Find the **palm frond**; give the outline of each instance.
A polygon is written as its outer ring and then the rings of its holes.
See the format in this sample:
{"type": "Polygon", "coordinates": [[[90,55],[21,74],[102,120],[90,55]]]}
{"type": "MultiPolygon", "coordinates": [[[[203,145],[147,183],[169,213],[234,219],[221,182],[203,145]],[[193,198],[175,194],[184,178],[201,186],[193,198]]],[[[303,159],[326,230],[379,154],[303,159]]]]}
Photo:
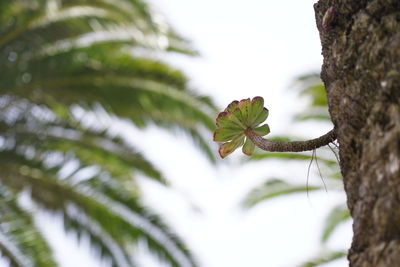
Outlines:
{"type": "Polygon", "coordinates": [[[295,120],[298,121],[307,121],[311,120],[318,121],[330,121],[331,118],[327,109],[313,108],[308,108],[307,110],[295,116],[295,120]]]}
{"type": "MultiPolygon", "coordinates": [[[[34,99],[35,88],[39,88],[50,97],[54,99],[60,99],[59,103],[64,103],[66,105],[82,102],[90,106],[94,103],[99,103],[116,115],[129,118],[135,123],[140,126],[146,119],[155,121],[160,120],[168,121],[168,117],[163,118],[163,112],[171,113],[178,117],[189,119],[198,118],[198,124],[202,123],[209,129],[214,129],[214,124],[209,115],[202,108],[202,104],[199,100],[189,95],[188,92],[183,92],[153,81],[148,81],[127,76],[111,75],[104,76],[99,73],[95,75],[86,75],[48,80],[44,82],[31,84],[27,87],[17,88],[13,91],[18,92],[22,95],[26,94],[25,97],[34,99]]],[[[176,124],[180,121],[170,121],[176,124]]],[[[46,104],[45,101],[40,104],[46,104]]]]}
{"type": "Polygon", "coordinates": [[[79,236],[85,235],[89,237],[91,245],[98,250],[98,253],[104,258],[108,257],[112,259],[113,266],[120,267],[128,267],[137,266],[137,264],[132,256],[127,249],[120,244],[112,237],[105,231],[99,223],[92,219],[87,216],[77,208],[72,205],[68,205],[65,211],[64,218],[64,226],[66,231],[75,233],[79,236]]]}
{"type": "Polygon", "coordinates": [[[104,35],[111,35],[119,32],[119,36],[126,35],[138,46],[148,47],[152,49],[162,49],[191,54],[195,53],[186,40],[179,36],[151,6],[142,1],[131,1],[127,0],[111,1],[104,0],[88,1],[81,0],[77,1],[45,1],[33,0],[29,2],[20,0],[21,1],[7,1],[9,6],[5,10],[5,14],[2,18],[5,24],[10,27],[5,27],[0,38],[0,46],[11,45],[18,47],[18,52],[28,48],[24,42],[31,38],[30,49],[38,48],[45,43],[78,36],[85,33],[100,32],[104,35]]]}
{"type": "Polygon", "coordinates": [[[292,194],[304,192],[309,192],[324,189],[321,187],[316,186],[296,185],[288,183],[283,179],[275,178],[273,179],[269,179],[261,185],[257,186],[251,191],[248,193],[243,201],[242,205],[247,208],[252,207],[261,202],[277,197],[292,194]]]}
{"type": "Polygon", "coordinates": [[[309,101],[308,105],[301,112],[294,117],[296,121],[314,120],[325,121],[330,121],[330,117],[327,106],[328,106],[326,93],[325,88],[318,74],[314,73],[309,74],[305,75],[299,77],[294,81],[293,86],[297,88],[300,96],[307,97],[309,101]]]}
{"type": "Polygon", "coordinates": [[[103,171],[110,173],[114,178],[122,180],[132,179],[133,171],[139,171],[147,176],[165,184],[165,180],[157,169],[146,159],[141,154],[137,152],[122,138],[112,137],[103,131],[97,131],[87,128],[73,127],[66,123],[49,122],[47,123],[41,122],[35,124],[33,118],[28,126],[24,122],[19,120],[13,123],[13,128],[9,128],[5,125],[6,130],[3,130],[3,138],[5,138],[5,143],[9,139],[18,144],[12,149],[21,153],[30,153],[31,157],[43,161],[53,157],[54,153],[58,153],[66,157],[72,154],[79,162],[81,168],[89,166],[97,166],[103,171]]]}
{"type": "MultiPolygon", "coordinates": [[[[25,267],[34,266],[52,267],[57,265],[52,256],[52,252],[46,241],[40,232],[38,232],[31,214],[19,206],[14,194],[10,189],[2,185],[0,189],[0,250],[3,256],[7,258],[10,262],[11,266],[25,267]]],[[[5,175],[4,170],[1,175],[5,175]]]]}
{"type": "Polygon", "coordinates": [[[346,256],[348,252],[344,251],[325,251],[323,252],[322,252],[318,255],[314,257],[314,259],[308,261],[298,266],[301,267],[314,267],[319,266],[323,264],[328,263],[346,256]]]}
{"type": "MultiPolygon", "coordinates": [[[[138,128],[153,124],[168,130],[179,130],[189,135],[211,160],[215,160],[207,136],[214,127],[213,118],[217,110],[210,98],[195,94],[188,85],[188,79],[181,71],[160,60],[164,53],[172,51],[189,55],[196,54],[189,41],[180,36],[151,5],[142,0],[3,0],[0,4],[0,59],[3,63],[0,67],[0,167],[2,171],[0,178],[2,185],[13,190],[16,197],[25,189],[30,189],[32,199],[43,209],[62,214],[66,226],[72,231],[90,236],[92,246],[97,246],[104,255],[110,258],[115,266],[135,266],[134,246],[143,240],[147,243],[151,251],[173,266],[196,266],[195,259],[183,243],[163,221],[140,204],[141,194],[135,179],[137,171],[149,178],[165,183],[164,178],[153,164],[125,139],[107,129],[113,120],[128,121],[138,128]],[[78,116],[78,112],[85,117],[96,117],[91,123],[78,116]]],[[[13,250],[7,250],[12,263],[24,262],[25,251],[12,255],[13,250]]],[[[40,267],[48,265],[33,264],[40,267]]]]}
{"type": "Polygon", "coordinates": [[[350,213],[348,208],[344,205],[338,205],[332,209],[326,219],[321,238],[321,243],[326,243],[336,228],[342,223],[350,219],[351,219],[350,213]]]}
{"type": "Polygon", "coordinates": [[[3,256],[8,259],[11,266],[16,267],[33,266],[31,262],[15,244],[6,236],[1,232],[0,233],[0,250],[3,256]]]}
{"type": "Polygon", "coordinates": [[[327,107],[327,99],[326,95],[325,88],[321,81],[320,80],[319,84],[313,85],[311,85],[301,90],[301,95],[304,95],[312,98],[310,105],[313,107],[327,107]]]}
{"type": "Polygon", "coordinates": [[[328,158],[320,157],[322,156],[315,157],[313,155],[302,153],[296,153],[284,152],[286,153],[279,152],[276,152],[272,153],[255,153],[252,157],[251,155],[250,160],[258,160],[275,159],[280,160],[278,159],[289,160],[301,160],[310,161],[314,158],[314,160],[317,160],[328,166],[337,165],[337,164],[336,160],[333,160],[328,158]]]}
{"type": "Polygon", "coordinates": [[[128,181],[121,185],[115,180],[102,181],[99,177],[94,179],[95,183],[86,180],[80,183],[72,183],[68,180],[59,180],[54,169],[46,171],[45,167],[38,162],[21,158],[19,162],[24,164],[24,168],[18,168],[18,165],[12,163],[17,160],[2,165],[2,169],[6,169],[10,175],[2,178],[3,184],[21,190],[29,186],[32,199],[46,210],[63,213],[66,224],[79,223],[79,218],[75,218],[76,213],[71,213],[68,209],[72,204],[78,211],[83,213],[100,227],[106,236],[95,235],[94,229],[86,227],[95,227],[86,220],[82,220],[85,224],[78,224],[79,228],[86,232],[90,233],[101,246],[105,254],[114,260],[116,256],[112,254],[108,237],[112,237],[115,242],[120,246],[121,254],[125,249],[127,255],[134,253],[127,248],[144,239],[149,246],[149,250],[173,266],[196,266],[195,260],[181,240],[159,219],[141,207],[134,191],[129,190],[130,188],[128,181]],[[114,184],[114,190],[110,185],[114,184]],[[100,243],[105,240],[108,243],[100,243]]]}
{"type": "Polygon", "coordinates": [[[194,94],[186,85],[187,78],[179,71],[159,61],[142,58],[135,58],[118,48],[112,49],[113,45],[103,45],[87,48],[68,52],[28,61],[32,68],[27,72],[21,73],[17,65],[13,68],[6,66],[0,69],[4,75],[3,86],[0,90],[6,93],[12,92],[35,103],[43,105],[65,117],[68,112],[68,107],[78,104],[83,107],[91,109],[98,104],[102,105],[109,114],[130,119],[136,126],[141,127],[151,122],[168,129],[172,127],[180,127],[201,144],[200,148],[213,160],[211,156],[210,142],[205,142],[205,133],[200,136],[202,126],[210,130],[214,130],[214,123],[211,119],[216,110],[210,99],[194,94]],[[81,55],[84,59],[79,59],[81,55]]]}

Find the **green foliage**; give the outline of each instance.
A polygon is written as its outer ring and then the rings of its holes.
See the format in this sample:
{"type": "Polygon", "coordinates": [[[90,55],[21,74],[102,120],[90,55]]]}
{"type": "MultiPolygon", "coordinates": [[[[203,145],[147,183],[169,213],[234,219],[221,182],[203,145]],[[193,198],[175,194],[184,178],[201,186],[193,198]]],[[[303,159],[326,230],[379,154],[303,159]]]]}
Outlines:
{"type": "Polygon", "coordinates": [[[337,226],[343,222],[348,220],[351,218],[350,213],[347,207],[343,204],[342,204],[335,207],[331,210],[329,215],[327,216],[326,220],[321,239],[321,242],[326,243],[333,232],[337,227],[337,226]]]}
{"type": "Polygon", "coordinates": [[[43,266],[48,267],[57,266],[52,257],[52,252],[40,232],[38,232],[34,224],[31,213],[21,208],[18,204],[14,194],[10,192],[5,188],[0,188],[0,247],[3,256],[7,258],[10,262],[11,266],[43,266]]]}
{"type": "Polygon", "coordinates": [[[22,208],[17,198],[28,189],[34,204],[45,210],[62,214],[66,230],[88,235],[93,246],[98,247],[103,256],[111,259],[114,266],[138,266],[134,259],[135,245],[143,239],[151,251],[172,266],[196,266],[194,258],[184,244],[160,218],[141,205],[141,193],[136,181],[137,173],[164,184],[166,180],[153,163],[128,141],[109,129],[114,121],[126,121],[138,128],[154,125],[173,131],[179,130],[189,134],[211,161],[215,161],[207,136],[215,128],[212,118],[217,111],[209,97],[199,96],[188,87],[186,76],[179,70],[160,60],[165,53],[174,52],[189,55],[197,54],[186,40],[180,36],[143,0],[59,0],[3,0],[0,4],[0,143],[0,177],[1,191],[0,250],[3,256],[8,258],[13,266],[57,266],[45,239],[39,233],[30,212],[22,208]],[[10,225],[18,225],[18,229],[10,228],[10,225]]]}
{"type": "Polygon", "coordinates": [[[322,189],[321,187],[301,185],[296,185],[288,183],[282,179],[274,178],[269,178],[266,182],[259,186],[253,189],[247,196],[243,202],[244,207],[248,208],[260,203],[260,202],[280,196],[285,196],[289,194],[314,191],[322,189]]]}
{"type": "Polygon", "coordinates": [[[244,99],[240,101],[234,101],[230,103],[224,111],[219,114],[216,120],[217,129],[214,132],[214,141],[219,142],[225,142],[220,146],[219,153],[222,158],[225,157],[241,146],[243,146],[242,152],[247,155],[252,155],[255,148],[255,144],[250,139],[245,136],[245,130],[252,129],[262,137],[270,132],[269,126],[266,124],[259,126],[262,123],[268,118],[268,111],[264,106],[264,99],[261,97],[255,97],[252,100],[248,99],[244,99]]]}
{"type": "MultiPolygon", "coordinates": [[[[253,155],[250,159],[255,161],[259,160],[270,159],[276,159],[295,160],[302,160],[309,161],[314,158],[313,157],[312,155],[301,153],[280,152],[276,152],[272,153],[258,153],[253,155]]],[[[319,157],[315,157],[315,160],[317,160],[320,162],[329,166],[332,166],[337,165],[337,161],[329,158],[319,157]]]]}
{"type": "Polygon", "coordinates": [[[314,267],[319,266],[323,264],[331,262],[338,259],[346,256],[348,252],[344,251],[325,251],[327,252],[323,252],[316,256],[315,258],[300,265],[298,266],[301,267],[314,267]]]}
{"type": "Polygon", "coordinates": [[[299,121],[314,120],[326,121],[330,121],[330,116],[327,107],[327,98],[324,85],[322,83],[317,73],[313,73],[301,76],[296,79],[293,85],[299,90],[299,96],[307,97],[309,101],[307,107],[302,111],[296,115],[295,119],[299,121]]]}

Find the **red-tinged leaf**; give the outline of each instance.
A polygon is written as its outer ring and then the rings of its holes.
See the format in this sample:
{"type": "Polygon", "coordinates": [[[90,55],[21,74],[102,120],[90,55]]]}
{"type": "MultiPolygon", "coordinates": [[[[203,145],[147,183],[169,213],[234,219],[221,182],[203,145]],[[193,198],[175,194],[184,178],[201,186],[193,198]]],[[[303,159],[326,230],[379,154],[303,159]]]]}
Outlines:
{"type": "Polygon", "coordinates": [[[227,112],[220,112],[216,120],[216,123],[217,127],[222,127],[234,129],[242,129],[242,128],[238,122],[239,121],[232,120],[232,114],[227,112]]]}
{"type": "Polygon", "coordinates": [[[239,101],[235,100],[236,101],[232,101],[227,107],[224,111],[227,112],[231,112],[235,110],[238,106],[239,101]]]}
{"type": "Polygon", "coordinates": [[[221,158],[225,158],[226,156],[230,154],[235,150],[242,145],[243,145],[245,136],[243,135],[242,135],[229,142],[225,143],[220,146],[219,151],[221,158]]]}
{"type": "Polygon", "coordinates": [[[259,96],[257,96],[253,98],[251,102],[252,104],[252,106],[258,106],[263,107],[264,105],[264,101],[263,97],[259,96]]]}
{"type": "Polygon", "coordinates": [[[239,102],[238,107],[241,111],[242,119],[243,124],[247,126],[250,126],[249,120],[251,111],[251,102],[249,97],[248,99],[244,99],[239,102]]]}

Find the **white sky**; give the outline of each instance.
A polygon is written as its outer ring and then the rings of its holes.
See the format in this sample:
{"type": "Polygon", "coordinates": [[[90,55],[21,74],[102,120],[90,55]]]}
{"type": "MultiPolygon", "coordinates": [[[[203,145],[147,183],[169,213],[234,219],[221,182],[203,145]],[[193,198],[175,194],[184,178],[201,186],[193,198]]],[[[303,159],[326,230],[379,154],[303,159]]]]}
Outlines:
{"type": "MultiPolygon", "coordinates": [[[[172,183],[172,188],[167,190],[142,179],[146,202],[155,207],[188,243],[200,261],[202,267],[286,267],[293,266],[307,259],[319,250],[319,237],[324,217],[333,205],[343,201],[343,195],[334,192],[311,194],[309,199],[303,194],[278,199],[260,205],[251,210],[241,211],[238,207],[238,203],[248,189],[270,176],[286,177],[300,183],[306,183],[307,164],[270,162],[261,164],[242,164],[237,154],[216,168],[212,166],[185,136],[168,134],[152,128],[143,133],[133,130],[127,134],[135,144],[145,150],[146,155],[157,163],[172,183]]],[[[191,78],[193,87],[214,98],[219,106],[223,107],[233,100],[262,95],[271,114],[268,120],[272,133],[306,135],[318,136],[329,130],[329,125],[313,129],[291,126],[290,116],[303,104],[288,87],[296,75],[319,70],[322,60],[318,33],[314,21],[313,0],[281,0],[249,0],[245,1],[229,0],[153,0],[154,4],[183,35],[193,40],[194,46],[200,50],[202,58],[170,57],[170,61],[187,72],[191,78]]],[[[62,267],[91,267],[108,266],[99,263],[89,251],[88,244],[82,244],[77,248],[74,241],[61,233],[61,221],[44,215],[38,219],[51,243],[57,247],[56,256],[60,261],[62,267]]],[[[351,230],[348,224],[339,229],[330,244],[334,248],[349,247],[351,230]]],[[[145,267],[161,267],[161,264],[144,257],[145,267]]],[[[330,267],[347,266],[345,260],[326,265],[330,267]]],[[[312,176],[310,183],[320,183],[319,178],[312,176]]]]}

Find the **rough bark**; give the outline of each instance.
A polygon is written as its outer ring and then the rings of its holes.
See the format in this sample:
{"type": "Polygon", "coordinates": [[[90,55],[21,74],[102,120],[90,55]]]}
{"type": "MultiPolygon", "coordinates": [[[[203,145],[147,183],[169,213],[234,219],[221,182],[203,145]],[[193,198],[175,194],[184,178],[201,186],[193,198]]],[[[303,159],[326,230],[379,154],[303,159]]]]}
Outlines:
{"type": "Polygon", "coordinates": [[[400,267],[400,106],[400,0],[320,0],[315,6],[317,25],[320,35],[324,60],[321,76],[326,86],[330,112],[336,131],[340,148],[340,165],[343,176],[348,206],[354,220],[353,229],[354,233],[352,245],[348,255],[351,267],[400,267]],[[334,7],[334,17],[323,17],[331,7],[334,7]]]}

